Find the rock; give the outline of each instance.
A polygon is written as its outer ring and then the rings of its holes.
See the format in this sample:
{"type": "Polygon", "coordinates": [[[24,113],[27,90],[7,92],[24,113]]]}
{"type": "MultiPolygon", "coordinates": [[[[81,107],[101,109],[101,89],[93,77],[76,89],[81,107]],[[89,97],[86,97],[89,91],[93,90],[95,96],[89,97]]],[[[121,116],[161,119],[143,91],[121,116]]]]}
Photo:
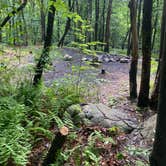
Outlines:
{"type": "Polygon", "coordinates": [[[92,62],[99,62],[99,58],[96,56],[95,55],[92,59],[92,62]]]}
{"type": "Polygon", "coordinates": [[[76,126],[80,126],[79,125],[84,123],[84,118],[81,106],[78,104],[74,104],[76,105],[73,105],[68,108],[67,107],[67,112],[69,115],[69,117],[68,118],[72,120],[72,121],[76,126]]]}
{"type": "Polygon", "coordinates": [[[89,61],[89,59],[85,57],[81,59],[83,60],[81,61],[89,61]]]}
{"type": "Polygon", "coordinates": [[[64,60],[67,61],[71,61],[72,60],[72,56],[71,56],[67,54],[65,55],[64,56],[64,60]]]}
{"type": "Polygon", "coordinates": [[[113,109],[112,109],[105,105],[101,103],[97,104],[89,104],[83,107],[83,111],[85,115],[86,118],[94,125],[98,125],[103,127],[110,128],[114,126],[116,126],[124,130],[124,131],[129,130],[130,130],[136,126],[134,120],[132,122],[126,113],[121,110],[113,109]]]}
{"type": "Polygon", "coordinates": [[[74,104],[76,105],[71,105],[67,110],[67,111],[72,117],[76,115],[81,113],[82,111],[82,109],[80,105],[78,104],[74,104]]]}
{"type": "Polygon", "coordinates": [[[109,63],[110,61],[110,59],[109,58],[105,58],[104,61],[105,62],[109,63]]]}
{"type": "Polygon", "coordinates": [[[144,122],[142,126],[143,126],[143,128],[141,132],[142,135],[146,141],[150,142],[154,139],[155,131],[156,123],[157,119],[157,115],[154,115],[152,116],[147,120],[144,122]]]}
{"type": "Polygon", "coordinates": [[[120,61],[120,63],[129,63],[129,59],[125,58],[121,58],[120,61]]]}

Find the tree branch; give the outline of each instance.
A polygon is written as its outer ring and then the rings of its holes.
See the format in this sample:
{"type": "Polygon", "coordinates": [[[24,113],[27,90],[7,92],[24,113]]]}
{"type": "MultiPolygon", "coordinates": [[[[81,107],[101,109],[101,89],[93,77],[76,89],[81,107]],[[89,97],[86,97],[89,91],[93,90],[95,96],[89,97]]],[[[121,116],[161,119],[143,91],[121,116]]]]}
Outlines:
{"type": "Polygon", "coordinates": [[[15,10],[14,10],[7,15],[0,25],[0,29],[6,25],[6,24],[13,16],[14,15],[20,11],[24,9],[27,3],[27,0],[22,0],[22,4],[15,10]]]}

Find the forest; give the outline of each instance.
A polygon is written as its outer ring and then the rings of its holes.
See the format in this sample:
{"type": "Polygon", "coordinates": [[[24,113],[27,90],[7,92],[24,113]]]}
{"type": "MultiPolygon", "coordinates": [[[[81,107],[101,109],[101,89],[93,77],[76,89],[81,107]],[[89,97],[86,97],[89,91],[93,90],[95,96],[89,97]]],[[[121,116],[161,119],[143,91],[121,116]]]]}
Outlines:
{"type": "Polygon", "coordinates": [[[0,0],[0,126],[0,166],[126,166],[166,166],[166,48],[166,0],[6,0],[0,0]]]}

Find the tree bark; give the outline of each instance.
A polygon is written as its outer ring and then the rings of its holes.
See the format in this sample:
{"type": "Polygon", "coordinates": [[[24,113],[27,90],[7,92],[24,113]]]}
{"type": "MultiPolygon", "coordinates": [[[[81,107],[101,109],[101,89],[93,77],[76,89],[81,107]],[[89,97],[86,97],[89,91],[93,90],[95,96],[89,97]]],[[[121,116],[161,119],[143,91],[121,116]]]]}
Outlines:
{"type": "MultiPolygon", "coordinates": [[[[162,54],[162,58],[160,74],[161,75],[159,92],[160,91],[159,97],[158,112],[156,129],[155,139],[152,152],[150,158],[150,166],[165,166],[166,162],[166,123],[166,110],[165,112],[166,106],[166,67],[166,34],[165,17],[164,19],[164,34],[162,31],[163,39],[164,39],[162,45],[163,43],[162,54]]],[[[164,1],[163,15],[166,15],[166,1],[164,1]]]]}
{"type": "Polygon", "coordinates": [[[132,31],[132,28],[130,26],[128,38],[127,52],[127,56],[130,56],[131,52],[131,43],[132,45],[131,39],[132,33],[131,35],[132,31]]]}
{"type": "Polygon", "coordinates": [[[131,21],[132,37],[132,56],[129,75],[130,92],[130,98],[133,99],[137,98],[137,72],[138,56],[138,41],[137,24],[137,20],[136,22],[137,16],[136,2],[135,0],[131,0],[129,3],[130,13],[131,17],[131,21]]]}
{"type": "Polygon", "coordinates": [[[138,0],[138,20],[137,27],[138,37],[140,40],[140,31],[141,27],[140,29],[141,22],[141,18],[142,4],[142,0],[138,0]]]}
{"type": "MultiPolygon", "coordinates": [[[[72,18],[68,17],[66,22],[64,34],[62,36],[58,44],[58,47],[63,47],[65,38],[67,34],[70,29],[71,25],[71,19],[72,18]]],[[[68,0],[69,12],[70,10],[71,12],[74,7],[74,0],[72,5],[71,3],[71,0],[68,0]]]]}
{"type": "MultiPolygon", "coordinates": [[[[98,29],[99,15],[99,0],[95,0],[95,28],[94,41],[98,41],[98,29]]],[[[95,48],[96,51],[97,48],[96,44],[94,48],[95,48]]]]}
{"type": "Polygon", "coordinates": [[[105,41],[104,52],[108,52],[109,54],[109,49],[110,41],[109,43],[110,39],[110,23],[111,19],[112,5],[112,0],[109,0],[108,8],[107,13],[106,26],[105,37],[105,41]]]}
{"type": "Polygon", "coordinates": [[[157,0],[157,12],[155,18],[153,29],[155,30],[153,30],[152,43],[152,49],[153,51],[154,47],[157,31],[157,27],[159,14],[159,8],[158,10],[159,6],[159,0],[157,0]]]}
{"type": "MultiPolygon", "coordinates": [[[[54,4],[51,3],[50,8],[49,6],[48,18],[47,27],[47,31],[44,43],[44,47],[40,58],[37,64],[35,71],[35,75],[33,81],[33,85],[36,86],[38,85],[41,79],[44,68],[47,62],[48,62],[49,56],[50,47],[52,42],[53,28],[54,22],[55,8],[54,4]]],[[[52,2],[56,2],[56,0],[49,0],[52,2]]]]}
{"type": "Polygon", "coordinates": [[[58,155],[59,149],[60,151],[63,146],[66,140],[68,133],[68,128],[64,127],[60,129],[60,130],[56,135],[53,141],[46,157],[44,160],[43,164],[41,165],[44,166],[49,166],[49,165],[54,163],[55,162],[58,155]]]}
{"type": "Polygon", "coordinates": [[[125,45],[126,41],[128,38],[130,32],[130,28],[129,28],[122,43],[121,49],[124,50],[125,45]]]}
{"type": "Polygon", "coordinates": [[[159,60],[158,67],[155,79],[154,86],[151,97],[150,102],[150,106],[152,110],[156,111],[157,109],[158,102],[159,90],[160,74],[160,69],[162,58],[162,52],[164,44],[163,45],[164,38],[163,33],[164,35],[164,30],[166,25],[165,20],[166,16],[166,12],[163,12],[162,19],[161,30],[160,43],[160,47],[159,60]]]}
{"type": "Polygon", "coordinates": [[[151,44],[152,26],[152,5],[153,1],[151,0],[144,0],[143,14],[142,31],[142,52],[143,56],[142,63],[142,67],[141,82],[139,95],[138,100],[138,106],[143,108],[148,106],[149,104],[149,95],[150,81],[150,77],[151,59],[151,44]]]}
{"type": "Polygon", "coordinates": [[[40,14],[41,21],[40,19],[41,25],[41,31],[42,35],[41,38],[43,42],[45,38],[45,33],[46,29],[45,31],[46,27],[45,29],[46,22],[45,24],[45,19],[46,15],[45,17],[44,6],[44,2],[45,1],[41,0],[40,14]]]}

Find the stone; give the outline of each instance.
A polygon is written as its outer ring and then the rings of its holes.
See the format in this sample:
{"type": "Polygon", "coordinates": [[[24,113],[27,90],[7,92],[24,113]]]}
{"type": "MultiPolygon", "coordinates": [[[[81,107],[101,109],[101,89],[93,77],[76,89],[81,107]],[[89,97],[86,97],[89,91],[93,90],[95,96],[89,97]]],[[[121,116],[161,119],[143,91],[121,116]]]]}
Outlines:
{"type": "Polygon", "coordinates": [[[157,115],[154,115],[152,116],[147,120],[143,123],[142,128],[143,128],[141,132],[142,135],[144,139],[148,141],[149,142],[153,140],[154,138],[156,125],[157,117],[157,115]]]}
{"type": "Polygon", "coordinates": [[[67,61],[71,61],[72,60],[72,56],[71,56],[67,54],[64,55],[64,60],[67,61]]]}
{"type": "Polygon", "coordinates": [[[129,63],[129,59],[125,58],[121,58],[120,61],[120,63],[129,63]]]}
{"type": "Polygon", "coordinates": [[[81,59],[83,60],[81,61],[89,61],[89,59],[85,57],[81,59]]]}
{"type": "Polygon", "coordinates": [[[97,104],[89,104],[84,106],[83,109],[84,115],[85,113],[85,118],[86,118],[94,125],[98,125],[102,127],[110,128],[114,126],[116,126],[123,130],[123,131],[132,130],[130,129],[135,128],[136,124],[133,119],[133,121],[132,122],[126,113],[124,111],[116,109],[112,109],[105,105],[101,103],[97,104]]]}
{"type": "Polygon", "coordinates": [[[74,104],[76,105],[71,105],[67,110],[68,113],[72,116],[73,116],[82,112],[82,109],[80,105],[78,104],[74,104]]]}

